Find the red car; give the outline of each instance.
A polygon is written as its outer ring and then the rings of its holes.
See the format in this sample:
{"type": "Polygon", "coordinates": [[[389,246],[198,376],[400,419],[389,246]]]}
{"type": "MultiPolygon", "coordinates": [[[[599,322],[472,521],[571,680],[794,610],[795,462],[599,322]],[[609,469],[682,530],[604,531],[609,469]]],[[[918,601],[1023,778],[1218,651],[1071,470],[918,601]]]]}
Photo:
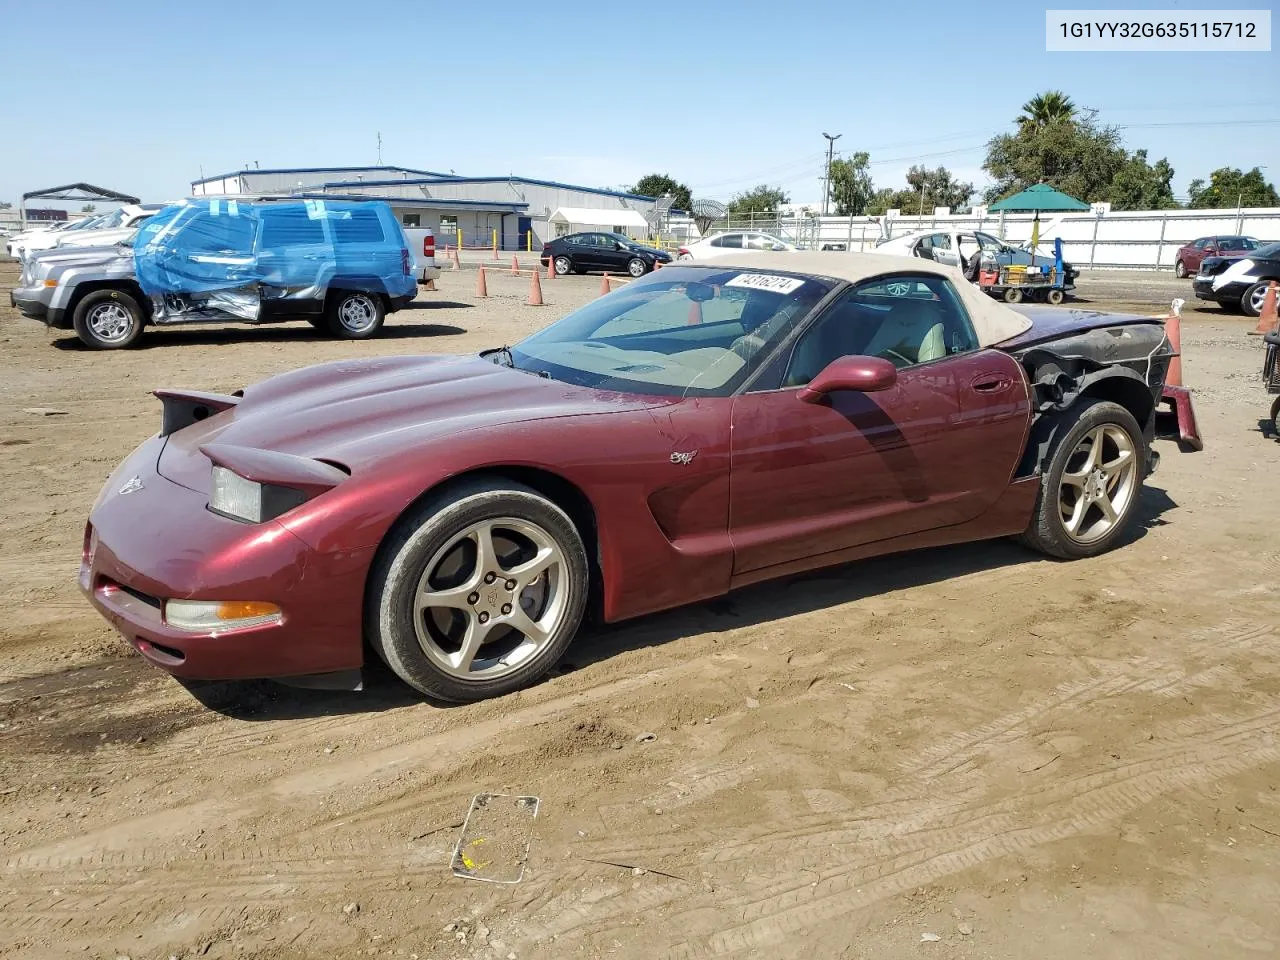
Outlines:
{"type": "Polygon", "coordinates": [[[1179,279],[1197,273],[1203,260],[1207,257],[1220,257],[1226,259],[1237,259],[1262,246],[1262,242],[1252,237],[1232,235],[1202,237],[1179,248],[1175,256],[1175,274],[1179,279]]]}
{"type": "Polygon", "coordinates": [[[893,551],[1013,535],[1055,558],[1091,557],[1119,543],[1134,516],[1144,478],[1155,467],[1154,413],[1171,353],[1159,319],[1043,309],[1029,318],[981,295],[952,269],[917,259],[862,255],[748,253],[707,265],[676,264],[605,295],[514,346],[473,355],[349,359],[286,373],[228,396],[162,389],[163,426],[119,467],[92,508],[79,580],[91,601],[148,661],[182,678],[286,678],[310,686],[357,686],[367,647],[416,689],[441,700],[469,702],[534,683],[562,656],[589,610],[608,623],[713,597],[758,581],[893,551]]]}

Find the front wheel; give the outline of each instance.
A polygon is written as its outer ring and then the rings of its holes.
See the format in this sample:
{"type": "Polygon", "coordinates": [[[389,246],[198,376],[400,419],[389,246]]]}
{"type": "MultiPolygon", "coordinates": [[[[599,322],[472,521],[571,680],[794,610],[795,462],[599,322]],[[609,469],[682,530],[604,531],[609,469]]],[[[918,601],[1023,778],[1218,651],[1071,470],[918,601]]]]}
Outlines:
{"type": "Polygon", "coordinates": [[[471,702],[512,692],[536,681],[548,672],[571,642],[583,618],[589,583],[587,555],[578,531],[564,511],[532,489],[511,482],[482,479],[428,502],[406,517],[384,545],[370,577],[367,631],[371,644],[386,664],[408,684],[437,700],[471,702]]]}
{"type": "Polygon", "coordinates": [[[1145,476],[1146,446],[1139,424],[1127,409],[1111,401],[1090,399],[1065,412],[1041,482],[1033,517],[1022,537],[1024,543],[1041,552],[1062,559],[1076,559],[1098,555],[1112,548],[1134,516],[1145,476]]]}
{"type": "Polygon", "coordinates": [[[77,306],[73,316],[73,325],[79,339],[90,348],[99,350],[124,348],[135,342],[141,334],[144,324],[144,315],[137,301],[127,293],[119,290],[99,290],[86,295],[77,306]]]}
{"type": "Polygon", "coordinates": [[[1180,258],[1175,265],[1175,276],[1180,279],[1185,279],[1188,275],[1187,269],[1183,261],[1180,258]]]}
{"type": "Polygon", "coordinates": [[[1023,292],[1020,288],[1014,287],[1008,287],[1003,294],[1003,300],[1008,303],[1013,304],[1020,303],[1023,299],[1023,292]]]}
{"type": "Polygon", "coordinates": [[[1247,315],[1253,317],[1260,316],[1264,304],[1267,291],[1272,281],[1264,280],[1254,284],[1242,294],[1240,301],[1240,308],[1247,315]]]}
{"type": "Polygon", "coordinates": [[[380,296],[360,291],[331,291],[326,306],[326,322],[329,332],[337,338],[352,340],[369,339],[381,328],[385,317],[385,307],[380,296]]]}
{"type": "Polygon", "coordinates": [[[1064,291],[1060,289],[1055,288],[1046,291],[1046,301],[1051,305],[1059,305],[1063,303],[1065,296],[1064,291]]]}
{"type": "Polygon", "coordinates": [[[643,260],[639,258],[632,258],[627,265],[628,273],[634,278],[638,278],[642,276],[646,273],[647,267],[643,260]]]}

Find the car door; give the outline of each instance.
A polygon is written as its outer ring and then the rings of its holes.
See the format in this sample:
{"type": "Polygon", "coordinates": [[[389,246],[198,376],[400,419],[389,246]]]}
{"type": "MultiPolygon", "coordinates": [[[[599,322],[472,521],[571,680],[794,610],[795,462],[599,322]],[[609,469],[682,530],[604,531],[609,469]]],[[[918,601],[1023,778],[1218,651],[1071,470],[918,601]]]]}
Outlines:
{"type": "Polygon", "coordinates": [[[601,234],[595,233],[586,233],[574,238],[575,242],[571,256],[576,266],[586,270],[596,271],[605,270],[616,271],[612,254],[613,241],[601,234]]]}
{"type": "Polygon", "coordinates": [[[734,571],[737,575],[972,519],[991,506],[1005,490],[1023,451],[1030,407],[1028,384],[1016,360],[998,351],[979,348],[962,300],[947,279],[922,273],[863,283],[844,293],[801,333],[785,360],[775,365],[777,381],[766,378],[735,400],[732,415],[730,531],[735,553],[734,571]],[[882,392],[840,391],[815,404],[799,400],[798,389],[834,359],[869,350],[890,359],[899,367],[896,385],[882,392]],[[905,325],[921,343],[915,354],[896,355],[885,333],[899,328],[895,313],[905,307],[917,320],[905,325]]]}

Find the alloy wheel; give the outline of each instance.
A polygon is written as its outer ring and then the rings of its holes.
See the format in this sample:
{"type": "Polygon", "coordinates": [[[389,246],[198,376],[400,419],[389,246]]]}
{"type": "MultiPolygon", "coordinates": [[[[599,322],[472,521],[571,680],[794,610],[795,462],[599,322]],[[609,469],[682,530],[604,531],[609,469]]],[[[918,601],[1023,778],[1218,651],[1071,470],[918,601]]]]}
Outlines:
{"type": "Polygon", "coordinates": [[[1133,441],[1127,431],[1114,424],[1104,424],[1088,431],[1078,442],[1068,460],[1060,481],[1058,499],[1060,516],[1067,535],[1081,545],[1095,542],[1109,534],[1126,515],[1137,490],[1138,458],[1133,441]]]}
{"type": "Polygon", "coordinates": [[[421,649],[441,671],[462,680],[494,680],[509,674],[539,654],[552,642],[568,611],[568,564],[560,545],[538,524],[510,516],[475,522],[450,539],[428,562],[415,593],[414,624],[421,649]]]}
{"type": "Polygon", "coordinates": [[[350,295],[342,301],[338,311],[338,318],[344,328],[354,333],[360,333],[366,330],[376,321],[377,313],[375,305],[366,294],[350,295]]]}
{"type": "Polygon", "coordinates": [[[89,313],[88,324],[95,336],[107,343],[117,343],[126,339],[132,330],[134,320],[130,312],[118,303],[108,302],[95,306],[89,313]]]}

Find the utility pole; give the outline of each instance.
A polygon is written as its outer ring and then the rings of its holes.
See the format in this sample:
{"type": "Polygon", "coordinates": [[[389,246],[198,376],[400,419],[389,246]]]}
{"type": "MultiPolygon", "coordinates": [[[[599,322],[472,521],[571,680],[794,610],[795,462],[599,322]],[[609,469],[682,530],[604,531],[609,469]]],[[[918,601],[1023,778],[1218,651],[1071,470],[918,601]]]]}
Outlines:
{"type": "Polygon", "coordinates": [[[377,134],[377,163],[380,167],[382,164],[382,140],[380,130],[377,134]]]}
{"type": "Polygon", "coordinates": [[[828,140],[828,155],[826,169],[826,174],[824,180],[824,192],[822,208],[822,212],[823,216],[827,215],[830,191],[831,173],[831,168],[833,160],[834,146],[834,142],[840,138],[843,134],[831,135],[825,132],[822,134],[828,140]]]}

